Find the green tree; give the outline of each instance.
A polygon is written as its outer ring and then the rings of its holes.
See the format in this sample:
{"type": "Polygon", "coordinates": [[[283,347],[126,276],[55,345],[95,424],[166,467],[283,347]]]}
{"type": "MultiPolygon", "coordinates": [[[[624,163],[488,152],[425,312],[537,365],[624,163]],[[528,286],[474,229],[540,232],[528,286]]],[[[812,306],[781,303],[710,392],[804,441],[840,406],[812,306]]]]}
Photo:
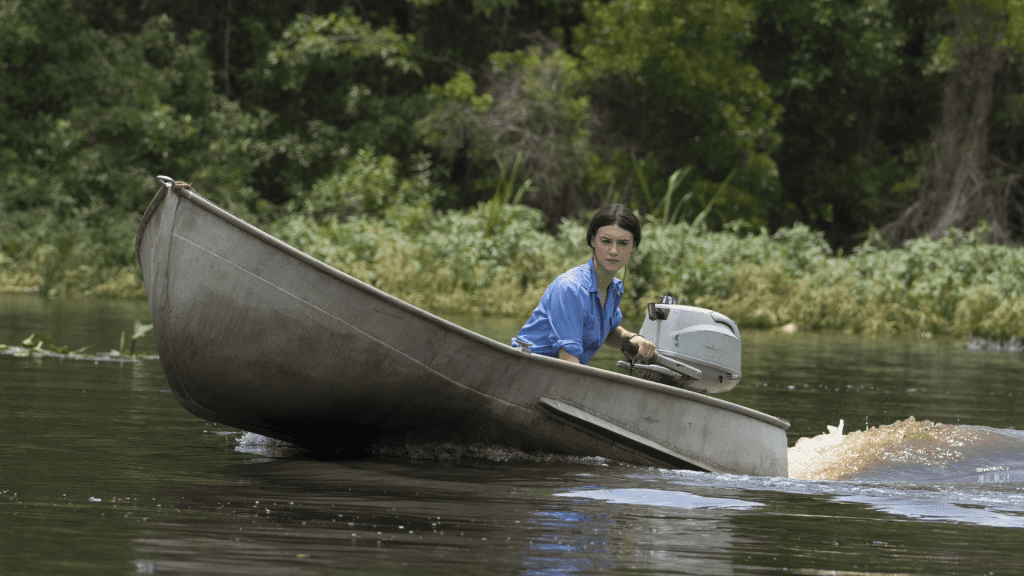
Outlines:
{"type": "Polygon", "coordinates": [[[415,38],[397,32],[390,27],[374,27],[364,21],[349,8],[323,15],[299,14],[268,47],[264,61],[248,76],[252,86],[251,107],[266,110],[274,117],[268,128],[267,144],[256,159],[255,185],[272,201],[280,203],[297,195],[333,169],[339,150],[369,147],[386,151],[397,157],[408,157],[417,150],[417,139],[411,129],[412,122],[424,112],[420,76],[422,72],[413,55],[415,38]]]}
{"type": "MultiPolygon", "coordinates": [[[[372,3],[344,3],[321,8],[324,12],[298,13],[276,39],[271,28],[262,29],[255,23],[246,24],[247,35],[260,34],[267,58],[250,69],[232,73],[241,86],[246,109],[261,109],[273,114],[265,153],[258,158],[254,186],[277,204],[294,197],[333,169],[340,149],[374,148],[399,160],[398,172],[410,176],[420,162],[417,155],[428,147],[413,125],[432,110],[427,87],[445,82],[457,71],[482,75],[489,67],[489,54],[494,50],[524,47],[571,22],[577,0],[548,0],[528,3],[515,0],[386,0],[372,3]]],[[[433,173],[440,180],[447,174],[467,193],[447,201],[450,206],[469,206],[477,200],[459,163],[436,166],[433,173]]]]}
{"type": "Polygon", "coordinates": [[[985,220],[991,225],[991,238],[999,243],[1016,244],[1024,241],[1024,169],[1022,123],[1021,117],[1024,112],[1024,85],[1022,81],[1021,55],[1024,51],[1024,4],[1016,0],[948,0],[953,25],[936,50],[930,72],[944,75],[944,95],[941,115],[929,143],[929,152],[917,174],[915,202],[882,230],[893,242],[924,236],[938,236],[949,228],[972,229],[985,220]]]}
{"type": "Polygon", "coordinates": [[[745,51],[772,87],[772,97],[786,109],[779,126],[783,141],[774,156],[779,166],[783,200],[771,207],[770,218],[773,228],[801,221],[826,232],[831,243],[849,248],[863,239],[870,226],[879,226],[909,202],[907,183],[920,159],[917,151],[927,137],[938,112],[941,98],[941,78],[922,74],[941,35],[941,13],[930,0],[818,0],[811,2],[762,0],[754,38],[745,51]]]}
{"type": "Polygon", "coordinates": [[[153,18],[138,34],[114,38],[89,28],[83,17],[75,15],[76,3],[70,0],[11,5],[32,33],[5,47],[4,93],[2,155],[6,207],[14,209],[42,206],[71,209],[95,204],[136,211],[151,195],[156,173],[187,174],[212,190],[242,188],[249,170],[247,138],[260,128],[259,120],[241,112],[237,105],[213,92],[212,73],[201,36],[179,43],[168,17],[153,18]],[[53,10],[71,12],[67,18],[52,19],[53,10]]]}
{"type": "Polygon", "coordinates": [[[252,136],[261,130],[260,120],[242,112],[236,104],[213,92],[212,73],[201,34],[183,42],[177,38],[169,17],[154,17],[135,35],[109,36],[90,27],[82,13],[82,3],[74,0],[54,0],[26,3],[5,0],[0,7],[0,49],[4,65],[0,71],[0,190],[0,251],[33,265],[46,289],[54,288],[68,275],[82,277],[75,281],[85,284],[106,282],[116,270],[133,265],[132,242],[137,215],[153,195],[157,173],[189,178],[216,200],[230,206],[247,197],[245,183],[252,168],[248,150],[252,136]]]}
{"type": "MultiPolygon", "coordinates": [[[[780,142],[776,127],[782,110],[771,98],[771,91],[756,68],[743,57],[743,48],[754,39],[750,31],[756,17],[755,4],[738,0],[692,0],[685,2],[666,0],[614,0],[610,2],[588,2],[584,7],[585,22],[575,29],[575,42],[582,59],[582,71],[593,92],[594,107],[604,127],[598,139],[604,157],[615,164],[616,151],[626,151],[644,159],[645,181],[665,182],[673,171],[684,166],[695,166],[690,182],[702,204],[709,202],[721,183],[735,168],[737,172],[720,203],[722,219],[741,217],[760,224],[767,223],[767,207],[777,200],[779,192],[777,168],[771,156],[780,142]]],[[[657,204],[661,190],[654,190],[651,202],[657,204]]],[[[693,212],[701,211],[700,203],[694,203],[693,212]]],[[[620,166],[619,182],[626,179],[620,166]]]]}
{"type": "Polygon", "coordinates": [[[419,122],[419,128],[429,143],[451,162],[462,167],[458,174],[463,203],[486,199],[498,187],[501,176],[514,165],[533,185],[527,193],[525,201],[542,209],[550,223],[557,223],[562,217],[578,213],[584,206],[586,172],[594,154],[590,150],[590,118],[589,99],[583,94],[577,60],[557,49],[546,54],[537,46],[526,51],[493,53],[490,58],[490,68],[484,76],[485,91],[478,93],[475,80],[467,72],[457,72],[443,87],[434,86],[431,92],[434,103],[433,111],[419,122]]]}

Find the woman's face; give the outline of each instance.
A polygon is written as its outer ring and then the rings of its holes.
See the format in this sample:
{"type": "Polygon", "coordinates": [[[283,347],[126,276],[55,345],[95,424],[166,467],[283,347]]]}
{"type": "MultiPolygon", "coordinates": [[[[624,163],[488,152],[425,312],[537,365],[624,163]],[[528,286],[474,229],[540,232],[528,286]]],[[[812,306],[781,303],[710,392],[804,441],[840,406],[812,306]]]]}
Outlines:
{"type": "Polygon", "coordinates": [[[634,248],[632,234],[628,231],[616,225],[609,225],[598,228],[593,241],[595,264],[599,267],[613,274],[626,265],[634,248]]]}

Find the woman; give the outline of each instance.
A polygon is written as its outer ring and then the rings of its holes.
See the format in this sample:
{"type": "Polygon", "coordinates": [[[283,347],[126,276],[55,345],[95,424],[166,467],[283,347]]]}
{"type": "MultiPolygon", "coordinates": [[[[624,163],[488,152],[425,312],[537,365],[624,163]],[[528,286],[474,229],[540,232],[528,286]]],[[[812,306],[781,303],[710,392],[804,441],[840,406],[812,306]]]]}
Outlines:
{"type": "Polygon", "coordinates": [[[641,239],[640,223],[634,214],[624,204],[611,204],[599,210],[591,220],[586,237],[587,244],[592,248],[592,259],[586,263],[571,269],[555,279],[545,292],[533,314],[513,341],[513,346],[528,345],[531,352],[559,358],[574,363],[587,364],[603,343],[619,349],[627,339],[639,345],[639,356],[648,357],[656,351],[653,343],[621,327],[622,314],[619,308],[623,292],[623,282],[615,277],[617,270],[624,269],[641,239]]]}

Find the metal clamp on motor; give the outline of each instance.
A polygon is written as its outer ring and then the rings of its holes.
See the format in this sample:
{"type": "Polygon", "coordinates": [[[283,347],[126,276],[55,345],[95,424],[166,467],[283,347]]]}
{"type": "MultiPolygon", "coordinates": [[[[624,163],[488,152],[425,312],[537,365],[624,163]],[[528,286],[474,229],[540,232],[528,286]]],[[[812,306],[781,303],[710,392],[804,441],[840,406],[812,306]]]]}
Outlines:
{"type": "Polygon", "coordinates": [[[657,303],[652,302],[648,304],[648,318],[651,320],[664,320],[668,318],[669,309],[664,307],[658,307],[658,304],[669,305],[675,305],[679,302],[672,293],[667,293],[659,298],[657,303]]]}

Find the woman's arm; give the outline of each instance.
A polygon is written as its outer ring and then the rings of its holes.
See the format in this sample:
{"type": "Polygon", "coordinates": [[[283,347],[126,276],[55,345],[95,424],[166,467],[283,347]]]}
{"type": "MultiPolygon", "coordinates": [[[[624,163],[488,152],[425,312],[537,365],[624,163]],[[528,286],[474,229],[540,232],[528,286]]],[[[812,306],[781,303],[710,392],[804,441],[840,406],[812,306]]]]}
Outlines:
{"type": "Polygon", "coordinates": [[[580,364],[580,361],[578,357],[569,353],[564,348],[558,349],[558,359],[562,360],[577,364],[580,364]]]}
{"type": "Polygon", "coordinates": [[[639,347],[639,351],[637,355],[646,358],[652,356],[656,350],[655,345],[641,336],[626,330],[620,325],[613,330],[605,340],[605,344],[621,350],[623,343],[627,341],[634,341],[639,347]]]}

